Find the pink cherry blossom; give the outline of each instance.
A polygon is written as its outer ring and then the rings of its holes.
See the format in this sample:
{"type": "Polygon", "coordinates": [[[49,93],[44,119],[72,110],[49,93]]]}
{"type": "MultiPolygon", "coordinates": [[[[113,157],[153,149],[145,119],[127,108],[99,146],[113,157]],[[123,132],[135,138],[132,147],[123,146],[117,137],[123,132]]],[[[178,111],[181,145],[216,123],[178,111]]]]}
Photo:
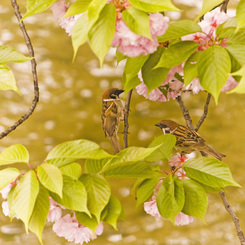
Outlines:
{"type": "Polygon", "coordinates": [[[5,187],[3,189],[2,188],[0,192],[2,195],[3,199],[7,199],[8,195],[10,191],[13,186],[11,183],[5,187]]]}
{"type": "Polygon", "coordinates": [[[116,23],[116,30],[114,38],[112,42],[111,46],[118,46],[118,50],[125,55],[130,57],[134,57],[142,55],[147,55],[147,54],[155,52],[159,45],[157,40],[157,36],[164,34],[168,26],[169,18],[164,16],[159,13],[155,13],[149,15],[150,23],[150,28],[151,34],[153,41],[145,37],[133,33],[123,21],[124,20],[118,20],[116,23]]]}
{"type": "MultiPolygon", "coordinates": [[[[3,215],[4,214],[6,216],[11,217],[9,209],[8,203],[9,202],[6,201],[2,202],[3,215]]],[[[12,216],[17,219],[18,219],[20,218],[16,215],[12,216]]]]}
{"type": "Polygon", "coordinates": [[[63,17],[67,11],[69,6],[69,4],[65,4],[65,0],[60,0],[52,5],[51,9],[53,12],[54,18],[57,19],[58,19],[60,25],[69,35],[70,37],[72,30],[72,29],[75,23],[81,15],[81,14],[69,17],[63,17]]]}
{"type": "Polygon", "coordinates": [[[223,87],[221,91],[222,92],[226,92],[235,88],[238,84],[232,76],[229,76],[227,81],[225,85],[223,87]]]}
{"type": "Polygon", "coordinates": [[[77,220],[75,216],[70,216],[72,215],[68,214],[61,218],[54,223],[53,228],[54,231],[58,236],[63,237],[69,241],[70,242],[78,243],[82,244],[85,242],[87,243],[91,240],[97,238],[97,235],[101,235],[103,231],[103,223],[100,223],[96,229],[94,235],[91,229],[80,224],[77,220]]]}
{"type": "Polygon", "coordinates": [[[157,206],[156,200],[150,200],[152,201],[145,202],[144,205],[144,209],[146,213],[151,215],[152,216],[156,218],[162,218],[162,217],[159,212],[157,206]]]}
{"type": "Polygon", "coordinates": [[[186,85],[188,86],[184,89],[189,90],[191,90],[193,94],[198,94],[200,90],[201,91],[202,91],[204,90],[200,84],[199,80],[197,77],[193,80],[192,81],[189,85],[186,85]]]}
{"type": "Polygon", "coordinates": [[[195,219],[191,216],[187,215],[182,212],[181,212],[176,216],[175,221],[175,225],[187,225],[193,222],[194,220],[195,219]]]}
{"type": "Polygon", "coordinates": [[[62,214],[62,210],[59,204],[58,204],[50,197],[49,196],[50,203],[49,214],[48,212],[47,221],[50,222],[55,222],[61,218],[62,214]]]}

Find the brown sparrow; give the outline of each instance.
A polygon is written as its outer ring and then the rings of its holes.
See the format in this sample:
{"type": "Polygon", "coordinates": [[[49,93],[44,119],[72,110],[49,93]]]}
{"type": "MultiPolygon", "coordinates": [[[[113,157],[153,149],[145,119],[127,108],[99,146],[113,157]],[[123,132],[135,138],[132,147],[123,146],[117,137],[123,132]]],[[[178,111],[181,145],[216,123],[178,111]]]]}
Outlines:
{"type": "Polygon", "coordinates": [[[115,88],[111,88],[107,90],[103,93],[102,100],[102,114],[101,116],[103,129],[106,137],[107,135],[113,147],[114,153],[118,153],[121,149],[118,136],[117,134],[118,132],[119,123],[124,120],[124,106],[122,100],[119,99],[119,95],[125,91],[115,88]]]}
{"type": "Polygon", "coordinates": [[[179,148],[182,152],[180,153],[185,154],[186,154],[190,153],[194,151],[202,151],[213,156],[214,157],[220,160],[225,157],[225,155],[213,149],[205,143],[205,141],[197,132],[175,122],[171,120],[163,120],[158,123],[154,125],[157,126],[162,130],[164,134],[171,134],[175,136],[176,138],[176,145],[175,145],[177,149],[179,148]]]}

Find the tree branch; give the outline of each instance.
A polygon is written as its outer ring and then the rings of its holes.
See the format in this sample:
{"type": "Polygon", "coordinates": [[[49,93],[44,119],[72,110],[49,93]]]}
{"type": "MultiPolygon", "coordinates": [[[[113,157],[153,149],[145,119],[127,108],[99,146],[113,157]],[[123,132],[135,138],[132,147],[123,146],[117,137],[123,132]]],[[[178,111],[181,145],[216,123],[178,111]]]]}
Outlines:
{"type": "Polygon", "coordinates": [[[227,8],[229,1],[230,0],[224,0],[222,3],[222,5],[220,11],[223,12],[227,13],[227,8]]]}
{"type": "Polygon", "coordinates": [[[219,194],[223,202],[225,208],[230,215],[235,225],[237,234],[240,240],[241,244],[241,245],[245,245],[245,238],[239,222],[239,220],[233,211],[230,204],[229,204],[224,192],[222,191],[220,192],[219,193],[219,194]]]}
{"type": "Polygon", "coordinates": [[[129,115],[130,107],[131,98],[133,90],[130,90],[127,95],[125,104],[124,115],[124,132],[123,130],[124,138],[123,136],[124,142],[124,148],[127,148],[128,146],[128,127],[129,129],[128,119],[129,115]]]}
{"type": "Polygon", "coordinates": [[[37,74],[36,67],[36,62],[34,56],[34,52],[32,44],[23,22],[24,21],[20,21],[22,17],[20,13],[18,4],[17,4],[16,0],[11,0],[12,5],[15,14],[19,23],[19,26],[23,34],[29,53],[30,56],[34,58],[31,61],[33,79],[34,89],[34,98],[30,107],[27,113],[25,114],[16,122],[10,127],[0,134],[0,139],[4,138],[6,136],[15,129],[26,120],[28,119],[35,109],[37,104],[39,100],[39,91],[37,74]]]}
{"type": "Polygon", "coordinates": [[[209,92],[208,94],[204,108],[203,114],[196,126],[195,129],[195,131],[198,131],[201,126],[206,118],[208,113],[208,109],[211,97],[211,95],[209,92]]]}

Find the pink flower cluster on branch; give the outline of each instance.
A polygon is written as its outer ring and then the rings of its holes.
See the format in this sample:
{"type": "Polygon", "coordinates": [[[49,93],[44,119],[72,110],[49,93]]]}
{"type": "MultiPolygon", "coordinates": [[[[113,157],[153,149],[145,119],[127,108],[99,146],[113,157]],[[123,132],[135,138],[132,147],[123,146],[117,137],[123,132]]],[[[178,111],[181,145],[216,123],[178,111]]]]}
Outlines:
{"type": "MultiPolygon", "coordinates": [[[[173,155],[169,160],[169,164],[175,175],[180,179],[187,178],[185,175],[185,172],[181,167],[187,158],[182,157],[178,152],[177,154],[173,155]]],[[[147,214],[149,214],[154,217],[160,219],[162,218],[157,207],[156,197],[159,189],[162,183],[162,179],[156,186],[154,190],[153,195],[150,201],[144,203],[144,209],[147,214]]],[[[187,225],[193,222],[194,218],[185,214],[181,212],[176,216],[175,221],[174,220],[175,225],[187,225]]]]}

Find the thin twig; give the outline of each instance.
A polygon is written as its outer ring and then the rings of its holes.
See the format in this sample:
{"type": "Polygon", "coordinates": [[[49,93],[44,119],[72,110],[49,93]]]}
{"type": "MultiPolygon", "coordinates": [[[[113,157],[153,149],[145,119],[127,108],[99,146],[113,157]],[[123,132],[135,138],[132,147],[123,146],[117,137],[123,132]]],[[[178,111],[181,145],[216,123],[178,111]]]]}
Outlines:
{"type": "Polygon", "coordinates": [[[199,121],[198,122],[195,128],[196,133],[198,131],[200,127],[203,123],[206,118],[208,113],[208,109],[211,97],[211,95],[209,92],[208,94],[204,108],[203,114],[199,121]]]}
{"type": "Polygon", "coordinates": [[[129,135],[128,130],[129,127],[128,120],[130,108],[130,105],[132,93],[133,90],[130,90],[127,95],[125,104],[124,115],[124,132],[123,130],[124,135],[123,140],[124,138],[124,148],[127,148],[128,146],[128,133],[129,135]]]}
{"type": "Polygon", "coordinates": [[[230,0],[224,0],[221,7],[220,11],[223,12],[227,13],[227,8],[229,1],[230,0]]]}
{"type": "Polygon", "coordinates": [[[240,240],[241,244],[241,245],[245,245],[245,238],[239,222],[239,220],[233,211],[230,204],[229,204],[224,192],[222,191],[220,192],[219,193],[221,198],[223,202],[225,208],[230,215],[235,225],[237,234],[240,240]]]}
{"type": "Polygon", "coordinates": [[[181,96],[178,96],[176,99],[179,104],[180,107],[185,120],[187,125],[190,129],[195,130],[194,126],[193,125],[191,117],[188,110],[184,104],[184,103],[181,96]]]}
{"type": "Polygon", "coordinates": [[[6,136],[15,129],[26,120],[28,119],[35,109],[37,104],[39,100],[39,91],[37,74],[36,67],[36,62],[34,56],[34,52],[31,41],[27,32],[24,24],[22,20],[20,23],[20,21],[22,17],[20,13],[18,4],[17,4],[16,0],[11,0],[14,11],[15,14],[19,23],[20,28],[23,34],[29,53],[29,55],[34,58],[31,60],[32,70],[34,89],[34,98],[30,107],[27,113],[25,114],[17,121],[10,127],[0,134],[0,139],[1,139],[6,136]]]}

